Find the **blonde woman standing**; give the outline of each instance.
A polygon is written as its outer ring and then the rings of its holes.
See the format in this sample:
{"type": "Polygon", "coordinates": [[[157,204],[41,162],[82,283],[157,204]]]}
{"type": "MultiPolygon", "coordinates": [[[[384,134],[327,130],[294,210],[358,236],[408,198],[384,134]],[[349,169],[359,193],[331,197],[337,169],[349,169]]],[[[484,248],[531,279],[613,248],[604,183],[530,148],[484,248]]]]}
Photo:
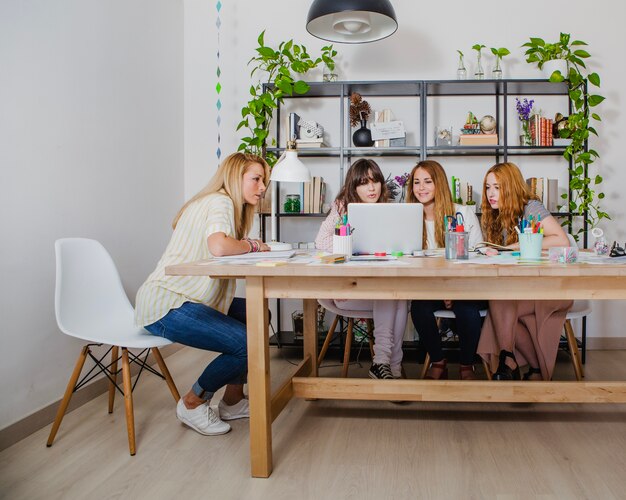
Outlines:
{"type": "Polygon", "coordinates": [[[180,421],[200,433],[206,435],[224,434],[230,430],[230,425],[223,421],[249,417],[248,403],[243,391],[247,366],[246,323],[245,299],[234,298],[236,280],[216,279],[204,276],[165,276],[165,266],[215,257],[270,250],[262,241],[248,239],[247,235],[252,225],[255,207],[262,197],[269,179],[269,166],[261,157],[236,152],[224,160],[206,187],[184,204],[173,221],[173,233],[169,243],[155,270],[137,292],[135,322],[151,333],[185,345],[221,353],[217,358],[210,362],[189,391],[177,404],[177,416],[180,421]],[[220,419],[208,405],[215,392],[226,385],[226,390],[219,404],[220,419]]]}

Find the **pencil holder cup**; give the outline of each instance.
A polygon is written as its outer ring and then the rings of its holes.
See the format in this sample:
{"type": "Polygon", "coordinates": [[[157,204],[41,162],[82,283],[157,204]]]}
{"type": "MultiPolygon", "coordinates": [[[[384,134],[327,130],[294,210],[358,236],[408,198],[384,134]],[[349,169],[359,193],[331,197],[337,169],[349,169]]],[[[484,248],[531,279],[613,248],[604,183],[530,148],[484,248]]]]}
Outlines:
{"type": "Polygon", "coordinates": [[[467,232],[446,232],[445,237],[445,258],[451,260],[467,260],[469,257],[469,236],[467,232]]]}
{"type": "Polygon", "coordinates": [[[539,260],[541,257],[542,248],[543,234],[539,233],[524,233],[519,235],[520,255],[521,259],[539,260]]]}
{"type": "Polygon", "coordinates": [[[352,235],[344,236],[333,235],[333,254],[342,254],[349,258],[352,254],[352,235]]]}

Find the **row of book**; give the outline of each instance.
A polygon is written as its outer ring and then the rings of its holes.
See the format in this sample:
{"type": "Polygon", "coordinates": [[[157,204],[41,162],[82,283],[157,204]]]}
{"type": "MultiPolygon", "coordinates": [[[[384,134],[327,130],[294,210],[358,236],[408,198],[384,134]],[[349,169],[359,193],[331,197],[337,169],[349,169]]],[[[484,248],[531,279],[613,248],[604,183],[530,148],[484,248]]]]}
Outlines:
{"type": "Polygon", "coordinates": [[[553,120],[536,115],[534,115],[530,121],[530,129],[532,140],[532,146],[553,146],[553,120]]]}
{"type": "Polygon", "coordinates": [[[325,201],[326,191],[326,185],[324,182],[322,177],[317,176],[313,176],[310,182],[303,183],[300,187],[301,213],[321,213],[325,201]]]}
{"type": "Polygon", "coordinates": [[[532,193],[538,197],[542,202],[549,212],[553,213],[558,212],[559,203],[561,199],[559,194],[558,179],[552,179],[540,177],[529,177],[526,181],[532,193]]]}

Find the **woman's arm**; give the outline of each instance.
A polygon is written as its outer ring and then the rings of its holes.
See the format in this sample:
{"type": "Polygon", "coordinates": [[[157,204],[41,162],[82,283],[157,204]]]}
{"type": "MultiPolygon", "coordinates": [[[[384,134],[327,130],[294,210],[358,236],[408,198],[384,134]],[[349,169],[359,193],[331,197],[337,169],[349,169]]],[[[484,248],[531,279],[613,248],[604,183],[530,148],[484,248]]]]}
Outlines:
{"type": "Polygon", "coordinates": [[[210,253],[216,257],[221,257],[231,255],[237,255],[251,252],[256,246],[254,242],[258,243],[259,251],[269,251],[270,247],[260,240],[252,240],[252,242],[245,240],[238,240],[228,236],[223,232],[217,232],[208,236],[207,243],[210,253]]]}
{"type": "Polygon", "coordinates": [[[560,225],[556,218],[552,216],[549,216],[541,220],[541,227],[543,227],[543,233],[542,248],[545,249],[552,247],[566,247],[570,246],[570,243],[566,233],[560,225]]]}
{"type": "Polygon", "coordinates": [[[332,206],[329,214],[319,229],[315,242],[316,249],[331,252],[333,247],[333,237],[336,224],[340,217],[336,201],[332,206]]]}

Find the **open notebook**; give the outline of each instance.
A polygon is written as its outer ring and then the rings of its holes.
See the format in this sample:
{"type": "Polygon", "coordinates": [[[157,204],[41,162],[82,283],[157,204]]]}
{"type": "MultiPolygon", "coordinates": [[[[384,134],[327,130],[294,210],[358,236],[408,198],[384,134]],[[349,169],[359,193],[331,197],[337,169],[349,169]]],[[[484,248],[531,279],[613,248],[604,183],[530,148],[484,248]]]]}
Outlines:
{"type": "Polygon", "coordinates": [[[220,257],[215,257],[216,259],[221,260],[246,260],[250,261],[255,260],[282,259],[289,259],[295,255],[295,250],[284,250],[282,251],[272,251],[260,252],[248,253],[236,255],[232,255],[220,257]]]}

